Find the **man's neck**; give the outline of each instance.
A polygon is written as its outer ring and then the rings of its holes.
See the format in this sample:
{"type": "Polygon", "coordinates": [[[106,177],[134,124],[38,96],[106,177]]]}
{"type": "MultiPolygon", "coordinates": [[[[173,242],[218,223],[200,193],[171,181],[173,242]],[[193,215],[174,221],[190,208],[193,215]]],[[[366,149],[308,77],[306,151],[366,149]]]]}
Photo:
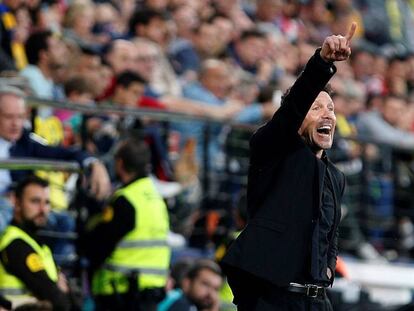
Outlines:
{"type": "Polygon", "coordinates": [[[11,144],[9,145],[13,144],[13,142],[8,140],[7,139],[0,136],[0,143],[5,144],[11,144]]]}
{"type": "Polygon", "coordinates": [[[121,177],[120,175],[121,182],[125,185],[126,185],[132,182],[137,179],[137,176],[134,174],[124,173],[121,177]]]}
{"type": "Polygon", "coordinates": [[[45,78],[50,79],[48,80],[53,80],[52,77],[52,73],[47,64],[39,64],[34,66],[37,66],[45,78]]]}
{"type": "Polygon", "coordinates": [[[34,223],[22,221],[16,218],[16,216],[14,217],[11,223],[11,225],[15,226],[19,228],[25,232],[35,240],[39,243],[42,243],[41,239],[38,237],[37,232],[40,229],[33,224],[34,223]]]}

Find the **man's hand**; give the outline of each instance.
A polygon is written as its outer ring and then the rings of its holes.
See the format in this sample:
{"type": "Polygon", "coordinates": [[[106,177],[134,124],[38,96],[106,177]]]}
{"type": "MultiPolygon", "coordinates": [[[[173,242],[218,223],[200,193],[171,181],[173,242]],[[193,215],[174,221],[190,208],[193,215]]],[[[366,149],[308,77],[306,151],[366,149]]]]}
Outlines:
{"type": "Polygon", "coordinates": [[[96,161],[92,163],[91,171],[90,184],[92,194],[94,194],[97,199],[101,200],[106,198],[110,195],[111,189],[111,185],[109,177],[106,168],[100,161],[96,161]]]}
{"type": "Polygon", "coordinates": [[[345,36],[339,35],[333,35],[326,38],[322,46],[320,53],[322,59],[327,62],[342,61],[347,59],[351,54],[350,42],[355,32],[357,26],[355,22],[353,22],[349,31],[345,36]]]}

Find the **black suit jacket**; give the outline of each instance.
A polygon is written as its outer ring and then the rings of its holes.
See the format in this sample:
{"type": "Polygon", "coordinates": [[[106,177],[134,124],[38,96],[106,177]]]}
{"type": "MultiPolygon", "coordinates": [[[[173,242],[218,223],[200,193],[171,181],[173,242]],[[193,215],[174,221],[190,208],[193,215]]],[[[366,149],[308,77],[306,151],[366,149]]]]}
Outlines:
{"type": "MultiPolygon", "coordinates": [[[[239,280],[244,271],[250,276],[257,277],[278,286],[285,286],[298,279],[305,270],[310,251],[313,228],[320,211],[324,176],[320,176],[316,156],[297,133],[309,109],[317,96],[336,71],[335,65],[322,61],[318,49],[283,101],[282,105],[269,122],[253,134],[250,143],[250,162],[248,186],[248,208],[249,220],[246,227],[229,249],[221,264],[229,279],[230,285],[235,271],[239,280]]],[[[328,255],[328,265],[334,272],[336,263],[337,249],[337,228],[340,218],[340,199],[344,190],[344,175],[328,160],[327,171],[332,181],[335,205],[335,222],[328,255]]]]}

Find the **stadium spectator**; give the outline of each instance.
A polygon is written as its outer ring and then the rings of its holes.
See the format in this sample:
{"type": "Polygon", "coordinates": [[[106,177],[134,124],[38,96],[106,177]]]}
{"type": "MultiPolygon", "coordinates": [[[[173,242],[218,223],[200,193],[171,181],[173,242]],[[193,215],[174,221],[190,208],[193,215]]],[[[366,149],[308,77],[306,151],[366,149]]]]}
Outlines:
{"type": "Polygon", "coordinates": [[[73,51],[69,60],[68,76],[68,80],[75,76],[80,76],[89,81],[93,89],[93,97],[97,99],[105,96],[105,91],[109,90],[113,82],[113,75],[112,68],[108,65],[103,64],[99,53],[98,52],[88,48],[78,48],[76,45],[76,51],[73,51]]]}
{"type": "Polygon", "coordinates": [[[239,39],[236,40],[230,51],[233,60],[244,70],[255,75],[258,83],[262,86],[269,84],[274,79],[275,63],[266,55],[266,37],[264,33],[256,30],[250,30],[242,33],[239,39]]]}
{"type": "Polygon", "coordinates": [[[154,97],[159,97],[167,95],[178,97],[182,95],[182,88],[178,79],[173,69],[166,56],[166,55],[158,44],[146,38],[134,38],[133,42],[136,48],[135,63],[131,69],[135,71],[145,79],[147,80],[148,84],[146,92],[146,95],[154,97]]]}
{"type": "Polygon", "coordinates": [[[244,105],[242,110],[231,118],[234,120],[241,123],[255,124],[259,124],[265,120],[270,118],[274,113],[277,107],[271,102],[260,104],[258,102],[259,88],[253,75],[246,72],[239,72],[231,92],[230,97],[240,102],[244,105]]]}
{"type": "Polygon", "coordinates": [[[111,42],[106,51],[104,57],[105,62],[110,66],[113,71],[114,76],[115,75],[119,74],[124,71],[129,70],[134,67],[134,60],[136,48],[132,42],[122,39],[118,39],[111,42]]]}
{"type": "Polygon", "coordinates": [[[194,7],[187,5],[183,4],[173,9],[172,16],[176,26],[176,34],[178,38],[187,40],[191,40],[193,33],[198,27],[200,21],[196,11],[194,7]]]}
{"type": "Polygon", "coordinates": [[[179,259],[172,264],[170,268],[168,280],[166,286],[166,296],[163,301],[160,302],[157,307],[157,311],[167,311],[174,302],[181,298],[183,294],[182,291],[182,283],[187,274],[189,269],[191,268],[194,263],[195,259],[189,257],[185,257],[179,259]]]}
{"type": "MultiPolygon", "coordinates": [[[[104,166],[96,159],[83,152],[73,149],[69,149],[61,147],[53,147],[45,145],[38,137],[24,128],[26,117],[26,107],[23,93],[14,87],[2,86],[0,90],[0,137],[3,145],[1,158],[18,157],[35,157],[45,159],[73,160],[78,162],[82,167],[91,169],[90,182],[90,190],[98,199],[102,199],[108,196],[111,189],[107,172],[104,166]]],[[[11,171],[1,170],[1,192],[6,191],[10,185],[12,181],[17,181],[27,174],[27,171],[11,171]]]]}
{"type": "MultiPolygon", "coordinates": [[[[94,105],[95,86],[87,79],[83,76],[79,74],[69,79],[64,85],[65,95],[68,101],[78,104],[90,105],[94,105]]],[[[81,113],[65,109],[56,109],[54,114],[62,122],[65,132],[63,144],[65,146],[75,145],[80,146],[82,145],[81,136],[81,130],[83,118],[83,114],[81,113]]]]}
{"type": "Polygon", "coordinates": [[[223,279],[220,267],[213,261],[205,259],[199,259],[191,266],[182,281],[182,291],[183,295],[172,304],[166,311],[218,311],[220,306],[219,299],[219,291],[222,285],[223,279]]]}
{"type": "Polygon", "coordinates": [[[121,38],[126,31],[125,27],[121,21],[119,11],[115,7],[113,3],[109,2],[102,3],[95,3],[95,23],[93,29],[93,33],[99,35],[103,34],[107,36],[113,40],[117,38],[121,38]]]}
{"type": "Polygon", "coordinates": [[[24,6],[24,0],[4,0],[0,5],[0,15],[1,19],[0,26],[0,36],[1,40],[0,53],[0,70],[12,70],[24,68],[27,64],[27,58],[24,49],[24,40],[26,39],[27,31],[21,23],[17,23],[16,11],[24,6]]]}
{"type": "Polygon", "coordinates": [[[17,304],[26,302],[31,296],[41,300],[48,300],[53,306],[53,310],[71,310],[70,290],[64,275],[58,271],[50,250],[41,240],[36,231],[45,227],[50,209],[49,190],[47,182],[37,177],[32,176],[25,179],[18,184],[15,190],[15,204],[13,220],[0,238],[0,291],[17,304]]]}
{"type": "MultiPolygon", "coordinates": [[[[129,115],[123,116],[105,116],[99,117],[86,115],[83,121],[83,137],[84,143],[88,146],[88,150],[94,154],[98,154],[102,155],[108,152],[115,144],[119,137],[125,138],[133,133],[136,138],[142,138],[142,125],[139,119],[134,116],[129,115]]],[[[138,75],[130,71],[125,71],[116,76],[113,95],[105,101],[100,103],[108,105],[124,107],[125,108],[133,108],[137,107],[143,98],[146,82],[138,75]]]]}
{"type": "MultiPolygon", "coordinates": [[[[229,79],[230,73],[230,66],[223,62],[215,59],[204,60],[200,73],[200,82],[195,82],[184,87],[184,96],[189,99],[200,102],[201,105],[224,107],[231,90],[233,81],[229,79]]],[[[184,123],[174,123],[173,128],[180,133],[182,146],[190,138],[195,138],[197,142],[197,158],[199,163],[202,163],[204,154],[203,143],[203,132],[205,128],[205,124],[195,121],[184,123]]],[[[221,130],[221,126],[217,125],[210,126],[210,140],[206,151],[209,158],[208,162],[211,168],[217,168],[224,163],[218,159],[222,156],[220,149],[219,134],[221,130]]]]}
{"type": "MultiPolygon", "coordinates": [[[[137,48],[136,53],[135,64],[132,70],[138,74],[147,81],[145,93],[146,96],[159,99],[166,109],[173,111],[188,113],[192,115],[211,117],[217,119],[225,119],[230,118],[240,111],[242,107],[238,104],[234,103],[219,107],[210,105],[206,105],[202,101],[182,96],[182,88],[168,61],[162,53],[155,43],[143,38],[137,38],[133,41],[137,48]]],[[[197,85],[198,81],[192,81],[197,85]]]]}
{"type": "Polygon", "coordinates": [[[22,76],[27,78],[35,96],[46,99],[62,99],[63,97],[62,91],[56,83],[56,74],[58,69],[63,66],[66,58],[66,50],[62,41],[50,31],[40,31],[31,34],[26,42],[25,47],[28,59],[29,65],[23,69],[20,73],[22,76]]]}
{"type": "Polygon", "coordinates": [[[201,62],[206,59],[222,57],[226,56],[228,46],[235,36],[234,35],[234,26],[229,18],[217,15],[211,17],[211,20],[200,22],[197,28],[192,30],[192,33],[188,40],[178,38],[172,41],[169,47],[169,57],[175,71],[185,82],[189,81],[190,82],[198,78],[197,75],[201,66],[201,62]]]}
{"type": "Polygon", "coordinates": [[[93,27],[95,23],[95,15],[96,5],[91,1],[85,1],[83,2],[75,2],[70,4],[66,12],[64,22],[64,29],[63,34],[67,40],[71,40],[77,43],[81,47],[89,47],[99,51],[104,45],[110,42],[111,38],[110,34],[103,32],[97,34],[93,32],[93,27]]]}
{"type": "Polygon", "coordinates": [[[383,143],[398,148],[414,148],[414,134],[400,129],[398,127],[402,117],[407,107],[406,99],[400,96],[394,95],[387,95],[384,99],[379,111],[374,110],[365,112],[360,114],[357,120],[358,133],[363,137],[370,138],[379,143],[383,143]]]}
{"type": "Polygon", "coordinates": [[[326,1],[322,0],[309,0],[302,4],[302,7],[300,11],[300,17],[301,21],[304,25],[303,29],[306,33],[302,35],[308,41],[314,44],[320,44],[327,35],[331,33],[330,26],[332,22],[332,17],[328,8],[326,1]]]}
{"type": "Polygon", "coordinates": [[[219,0],[213,0],[212,5],[215,10],[216,14],[223,15],[229,18],[235,26],[235,29],[241,32],[254,28],[254,23],[252,21],[243,9],[242,5],[242,1],[236,0],[221,1],[219,0]]]}
{"type": "Polygon", "coordinates": [[[165,51],[168,45],[171,38],[170,27],[169,28],[170,19],[169,15],[164,11],[156,11],[151,9],[147,9],[143,8],[145,9],[136,10],[132,16],[129,22],[129,32],[132,37],[140,37],[148,39],[156,43],[165,51]]]}

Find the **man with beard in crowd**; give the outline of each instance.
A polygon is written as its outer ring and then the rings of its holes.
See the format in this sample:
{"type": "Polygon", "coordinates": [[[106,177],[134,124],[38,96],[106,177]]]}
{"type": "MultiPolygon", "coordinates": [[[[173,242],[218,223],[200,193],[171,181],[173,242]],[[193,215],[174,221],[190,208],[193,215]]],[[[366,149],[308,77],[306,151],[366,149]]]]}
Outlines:
{"type": "Polygon", "coordinates": [[[222,285],[223,280],[220,267],[213,261],[206,259],[199,259],[191,267],[182,281],[182,296],[169,307],[168,311],[219,311],[219,291],[222,285]]]}
{"type": "Polygon", "coordinates": [[[34,298],[50,302],[54,310],[70,310],[71,304],[68,285],[63,274],[58,272],[50,250],[42,241],[36,232],[46,225],[50,210],[49,187],[47,182],[35,176],[29,176],[18,184],[15,190],[15,204],[13,220],[0,238],[0,293],[16,304],[28,302],[32,302],[34,298]]]}

